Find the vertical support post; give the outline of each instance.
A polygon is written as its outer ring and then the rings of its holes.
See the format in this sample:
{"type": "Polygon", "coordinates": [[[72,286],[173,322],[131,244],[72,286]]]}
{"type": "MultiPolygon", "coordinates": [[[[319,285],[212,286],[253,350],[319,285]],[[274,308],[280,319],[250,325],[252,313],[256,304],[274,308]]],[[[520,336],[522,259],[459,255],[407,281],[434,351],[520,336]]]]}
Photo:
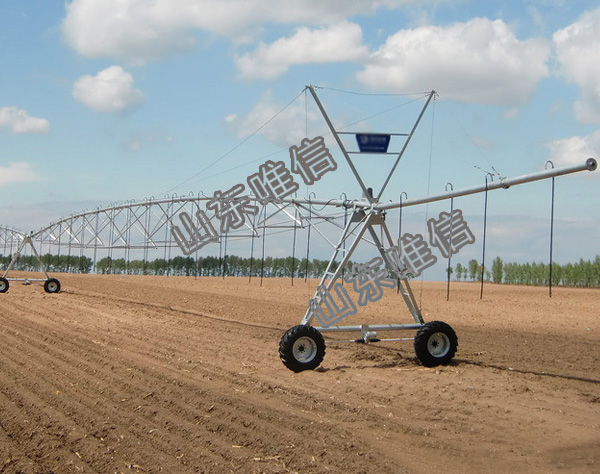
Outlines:
{"type": "MultiPolygon", "coordinates": [[[[452,269],[451,265],[452,249],[452,239],[453,221],[452,217],[454,208],[453,207],[453,202],[454,198],[450,198],[450,229],[449,250],[449,254],[447,266],[447,293],[446,297],[449,302],[451,273],[452,269]]],[[[453,186],[450,182],[446,184],[446,191],[453,191],[453,186]]]]}
{"type": "Polygon", "coordinates": [[[222,279],[226,279],[225,278],[227,271],[227,246],[228,234],[226,233],[224,237],[223,259],[222,274],[222,279]]]}
{"type": "Polygon", "coordinates": [[[97,212],[95,217],[94,238],[94,243],[93,264],[93,271],[96,275],[97,273],[97,257],[98,235],[99,213],[97,212]]]}
{"type": "Polygon", "coordinates": [[[291,269],[291,286],[294,286],[295,260],[296,243],[297,231],[297,223],[298,211],[297,207],[294,207],[295,211],[294,218],[294,226],[292,247],[291,269]]]}
{"type": "MultiPolygon", "coordinates": [[[[68,231],[67,232],[69,236],[68,248],[67,265],[66,272],[70,274],[71,262],[71,257],[72,241],[73,237],[72,233],[73,232],[68,231]]],[[[69,223],[69,226],[71,230],[72,231],[73,224],[72,219],[72,217],[69,223]]]]}
{"type": "Polygon", "coordinates": [[[248,281],[250,284],[252,277],[254,258],[253,256],[255,239],[257,233],[256,230],[256,215],[254,215],[253,220],[252,230],[251,241],[251,251],[250,255],[249,274],[249,279],[248,281]]]}
{"type": "MultiPolygon", "coordinates": [[[[555,177],[551,177],[551,205],[550,228],[549,255],[549,280],[548,284],[549,296],[551,299],[552,295],[552,275],[553,253],[553,234],[554,212],[555,186],[555,177]]],[[[548,160],[546,163],[546,165],[550,164],[553,169],[554,165],[552,161],[548,160]]]]}
{"type": "Polygon", "coordinates": [[[168,268],[167,255],[167,248],[171,249],[168,243],[169,239],[169,224],[171,221],[171,209],[175,200],[171,200],[171,201],[167,203],[167,209],[165,213],[165,245],[163,255],[163,275],[169,276],[168,268]]]}
{"type": "Polygon", "coordinates": [[[310,243],[312,223],[312,210],[311,195],[314,193],[311,193],[308,200],[309,206],[308,231],[307,232],[307,245],[306,258],[305,271],[304,280],[306,284],[308,277],[309,260],[310,248],[310,243]]]}
{"type": "Polygon", "coordinates": [[[125,274],[129,274],[130,257],[131,241],[131,223],[132,209],[130,205],[127,209],[127,220],[126,227],[127,225],[126,237],[127,243],[125,251],[125,274]]]}
{"type": "Polygon", "coordinates": [[[81,217],[81,229],[80,244],[80,248],[78,266],[78,273],[82,273],[83,254],[83,250],[85,246],[85,225],[86,217],[85,215],[81,217]]]}
{"type": "MultiPolygon", "coordinates": [[[[145,275],[147,274],[147,267],[149,238],[150,220],[150,209],[151,203],[145,205],[145,217],[144,240],[143,263],[142,273],[145,275]]],[[[151,197],[150,200],[151,202],[151,197]]]]}
{"type": "Polygon", "coordinates": [[[265,205],[264,208],[263,232],[262,250],[261,269],[260,286],[262,287],[263,283],[264,273],[265,251],[266,232],[267,210],[267,205],[265,205]]]}
{"type": "Polygon", "coordinates": [[[485,185],[484,211],[483,234],[482,254],[481,275],[480,300],[483,296],[484,275],[485,269],[485,255],[486,237],[487,215],[488,191],[488,178],[491,178],[493,181],[493,175],[487,172],[485,179],[485,185]]]}
{"type": "Polygon", "coordinates": [[[108,258],[109,256],[109,269],[108,274],[114,274],[113,263],[113,247],[115,243],[116,216],[116,210],[113,208],[110,213],[110,223],[108,227],[109,231],[108,240],[109,238],[108,258]]]}
{"type": "Polygon", "coordinates": [[[62,227],[62,221],[59,225],[58,243],[58,247],[57,266],[60,270],[58,271],[64,271],[62,270],[61,259],[61,247],[62,227]]]}

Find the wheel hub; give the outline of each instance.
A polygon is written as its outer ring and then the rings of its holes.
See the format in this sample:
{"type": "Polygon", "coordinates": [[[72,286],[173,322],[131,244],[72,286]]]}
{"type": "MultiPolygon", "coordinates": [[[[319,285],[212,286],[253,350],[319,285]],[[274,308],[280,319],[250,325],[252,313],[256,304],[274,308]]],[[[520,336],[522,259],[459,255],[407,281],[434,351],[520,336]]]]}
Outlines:
{"type": "Polygon", "coordinates": [[[445,356],[449,352],[451,345],[450,340],[447,335],[441,332],[436,333],[432,334],[428,341],[427,345],[429,353],[433,356],[440,358],[445,356]]]}
{"type": "Polygon", "coordinates": [[[316,356],[317,352],[317,345],[314,340],[308,337],[300,337],[294,342],[292,350],[294,358],[299,361],[305,363],[310,362],[316,356]]]}

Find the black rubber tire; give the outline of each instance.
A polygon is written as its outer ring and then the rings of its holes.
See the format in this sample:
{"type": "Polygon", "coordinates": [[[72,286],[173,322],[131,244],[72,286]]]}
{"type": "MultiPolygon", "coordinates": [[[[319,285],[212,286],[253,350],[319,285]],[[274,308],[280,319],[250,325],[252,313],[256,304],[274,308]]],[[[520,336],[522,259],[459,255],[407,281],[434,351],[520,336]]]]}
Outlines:
{"type": "Polygon", "coordinates": [[[9,286],[9,281],[5,278],[4,277],[0,277],[0,293],[5,293],[8,291],[10,284],[9,286]]]}
{"type": "Polygon", "coordinates": [[[49,278],[44,284],[44,290],[48,293],[56,293],[60,292],[61,287],[60,283],[57,279],[53,278],[49,278]]]}
{"type": "Polygon", "coordinates": [[[414,340],[414,347],[416,355],[421,364],[426,367],[433,367],[447,364],[451,361],[455,354],[458,346],[458,340],[455,331],[446,323],[439,321],[432,321],[423,325],[418,331],[414,340]]]}
{"type": "Polygon", "coordinates": [[[299,325],[291,328],[282,336],[279,347],[279,355],[284,365],[289,369],[297,373],[306,370],[313,370],[321,364],[325,354],[325,342],[321,333],[314,328],[308,325],[299,325]]]}

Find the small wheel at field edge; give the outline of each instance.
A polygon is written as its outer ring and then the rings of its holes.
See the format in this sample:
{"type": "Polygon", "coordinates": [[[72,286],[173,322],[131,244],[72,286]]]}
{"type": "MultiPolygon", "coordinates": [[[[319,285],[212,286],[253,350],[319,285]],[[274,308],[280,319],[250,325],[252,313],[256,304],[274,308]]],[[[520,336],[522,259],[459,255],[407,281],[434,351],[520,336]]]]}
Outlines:
{"type": "Polygon", "coordinates": [[[284,365],[289,369],[297,373],[306,370],[313,370],[319,366],[323,359],[325,354],[325,342],[321,333],[316,329],[308,325],[299,325],[291,328],[285,333],[281,339],[279,347],[279,355],[284,365]]]}
{"type": "Polygon", "coordinates": [[[57,279],[53,278],[49,278],[44,284],[44,290],[48,293],[57,293],[60,291],[61,287],[60,283],[57,279]]]}

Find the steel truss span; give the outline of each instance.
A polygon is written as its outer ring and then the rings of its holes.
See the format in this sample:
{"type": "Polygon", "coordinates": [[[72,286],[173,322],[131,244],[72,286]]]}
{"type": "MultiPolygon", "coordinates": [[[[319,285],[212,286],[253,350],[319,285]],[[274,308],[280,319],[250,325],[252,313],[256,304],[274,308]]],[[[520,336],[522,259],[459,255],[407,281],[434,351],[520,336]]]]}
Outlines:
{"type": "MultiPolygon", "coordinates": [[[[99,251],[124,250],[127,256],[131,250],[144,250],[144,258],[151,249],[178,249],[178,242],[173,237],[173,229],[181,226],[181,215],[186,212],[190,217],[206,209],[206,202],[213,199],[203,195],[171,196],[160,199],[147,199],[137,202],[130,202],[82,212],[60,219],[30,234],[8,227],[0,227],[0,254],[7,256],[23,249],[27,243],[39,249],[40,253],[68,254],[86,251],[87,256],[96,258],[99,251]]],[[[343,221],[353,212],[359,210],[379,213],[394,209],[418,205],[486,191],[484,185],[419,199],[381,203],[372,199],[343,199],[291,198],[262,205],[253,197],[248,198],[259,206],[258,214],[239,228],[218,235],[219,239],[234,239],[261,238],[265,229],[281,231],[312,228],[335,250],[336,246],[322,230],[321,224],[329,223],[343,230],[343,221]]],[[[521,184],[587,170],[594,171],[597,166],[596,159],[590,158],[580,164],[562,168],[550,169],[527,175],[490,182],[487,186],[487,190],[504,189],[521,184]]],[[[212,221],[218,230],[218,220],[209,214],[212,221]]]]}
{"type": "MultiPolygon", "coordinates": [[[[205,210],[205,203],[213,198],[195,195],[170,197],[133,202],[78,213],[58,220],[30,234],[33,243],[40,249],[65,248],[88,250],[174,248],[179,246],[173,237],[172,230],[175,226],[181,226],[180,215],[184,212],[193,217],[200,210],[205,210]]],[[[239,239],[262,236],[262,229],[282,229],[305,228],[327,222],[332,223],[342,229],[342,225],[335,223],[344,214],[332,212],[332,207],[354,210],[365,210],[382,211],[418,205],[486,191],[484,185],[419,199],[381,203],[360,199],[284,199],[278,203],[270,203],[262,207],[253,221],[248,221],[241,228],[232,230],[226,234],[220,234],[218,238],[239,239]]],[[[551,169],[514,178],[505,178],[498,182],[488,183],[487,190],[506,189],[512,186],[586,170],[593,171],[597,166],[597,161],[591,158],[580,164],[562,168],[551,169]]],[[[7,256],[17,249],[28,234],[8,227],[0,227],[0,252],[7,256]]]]}
{"type": "MultiPolygon", "coordinates": [[[[32,234],[32,238],[43,247],[56,246],[92,250],[120,249],[177,248],[178,243],[173,234],[173,230],[182,226],[181,215],[195,216],[198,211],[206,212],[206,202],[213,199],[203,196],[188,196],[159,199],[149,199],[75,214],[52,223],[32,234]]],[[[291,230],[333,221],[341,214],[329,208],[327,213],[321,212],[313,207],[315,203],[310,200],[286,200],[261,205],[257,200],[250,197],[248,201],[255,202],[260,209],[255,217],[248,220],[240,227],[226,232],[218,232],[218,238],[241,239],[261,236],[263,229],[291,230]]],[[[219,223],[212,213],[207,213],[215,229],[219,230],[219,223]]]]}
{"type": "Polygon", "coordinates": [[[21,231],[14,229],[6,227],[0,226],[0,254],[4,255],[8,255],[12,253],[12,247],[18,247],[22,241],[25,234],[21,231]]]}

